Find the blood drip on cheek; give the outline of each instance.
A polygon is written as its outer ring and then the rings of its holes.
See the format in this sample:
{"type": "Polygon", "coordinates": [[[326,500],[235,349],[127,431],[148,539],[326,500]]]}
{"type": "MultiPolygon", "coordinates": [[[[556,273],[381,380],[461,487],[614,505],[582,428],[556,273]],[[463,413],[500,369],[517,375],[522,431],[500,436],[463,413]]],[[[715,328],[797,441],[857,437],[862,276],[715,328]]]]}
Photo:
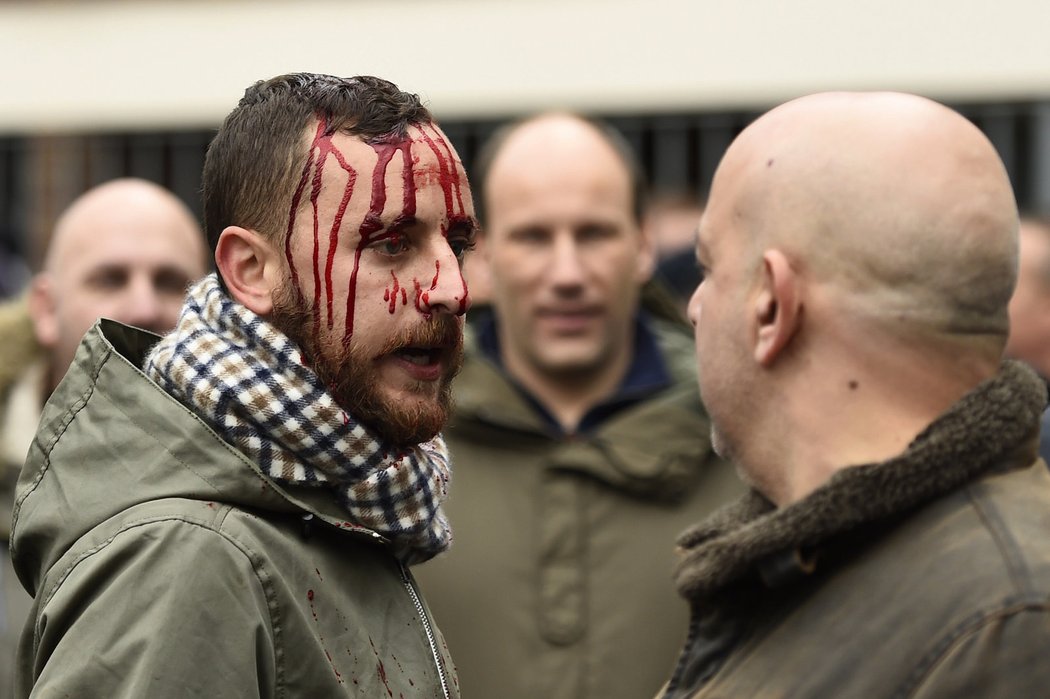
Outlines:
{"type": "MultiPolygon", "coordinates": [[[[360,236],[348,285],[346,316],[343,344],[347,347],[353,334],[354,314],[356,303],[356,288],[361,256],[365,248],[374,242],[376,233],[382,230],[381,216],[386,205],[386,171],[396,151],[401,151],[403,159],[402,179],[403,187],[403,199],[400,217],[414,217],[416,208],[416,197],[415,184],[412,169],[411,140],[407,137],[398,142],[386,144],[371,144],[378,157],[373,173],[371,198],[369,211],[362,221],[359,231],[360,236]]],[[[396,304],[396,290],[388,300],[396,304]]]]}
{"type": "Polygon", "coordinates": [[[400,292],[404,295],[404,291],[400,286],[399,281],[392,270],[390,271],[393,282],[392,289],[385,290],[384,295],[384,301],[389,301],[388,310],[391,315],[395,312],[399,293],[400,292]]]}
{"type": "MultiPolygon", "coordinates": [[[[313,306],[314,336],[318,337],[321,320],[321,288],[325,291],[324,303],[327,326],[331,328],[333,324],[333,286],[332,275],[342,222],[356,184],[357,174],[334,143],[328,120],[321,118],[310,147],[308,160],[304,166],[290,206],[285,245],[285,253],[291,274],[292,287],[299,296],[303,297],[300,275],[294,263],[291,243],[298,213],[307,184],[312,182],[310,198],[313,222],[313,277],[314,283],[313,306]],[[328,249],[322,276],[320,254],[319,198],[322,189],[324,169],[329,157],[333,157],[348,176],[339,205],[333,217],[329,231],[328,249]]],[[[344,344],[348,344],[353,332],[357,277],[363,250],[373,242],[375,234],[383,228],[380,219],[386,204],[386,172],[395,152],[401,151],[403,158],[403,199],[401,215],[407,217],[415,216],[416,200],[415,184],[412,171],[411,142],[407,137],[397,142],[371,145],[378,157],[372,176],[372,187],[369,211],[362,221],[359,231],[360,237],[354,256],[354,263],[348,286],[344,344]]],[[[407,303],[407,296],[402,288],[403,303],[407,303]]]]}
{"type": "Polygon", "coordinates": [[[385,288],[383,299],[387,304],[387,310],[392,315],[396,310],[397,305],[399,298],[402,305],[407,306],[409,302],[407,288],[401,285],[395,273],[390,271],[393,282],[392,287],[385,288]]]}
{"type": "Polygon", "coordinates": [[[422,291],[422,287],[417,279],[413,280],[415,292],[415,307],[417,311],[423,315],[425,319],[429,320],[431,316],[431,312],[429,306],[429,294],[422,291]]]}
{"type": "Polygon", "coordinates": [[[430,306],[430,296],[429,292],[435,290],[438,284],[440,273],[440,260],[435,260],[435,274],[431,281],[428,291],[424,292],[418,279],[414,279],[413,283],[415,290],[415,304],[416,310],[429,320],[432,313],[430,306]]]}

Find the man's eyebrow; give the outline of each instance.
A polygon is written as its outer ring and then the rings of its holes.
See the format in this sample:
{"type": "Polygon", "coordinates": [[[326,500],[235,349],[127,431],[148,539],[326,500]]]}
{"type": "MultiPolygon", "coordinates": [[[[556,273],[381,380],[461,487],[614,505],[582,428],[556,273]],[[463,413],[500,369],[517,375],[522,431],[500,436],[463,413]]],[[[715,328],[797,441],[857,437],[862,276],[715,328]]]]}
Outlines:
{"type": "Polygon", "coordinates": [[[450,230],[454,228],[465,229],[470,233],[475,233],[479,230],[480,226],[476,218],[471,216],[464,216],[456,215],[449,218],[449,228],[450,230]]]}
{"type": "Polygon", "coordinates": [[[386,228],[389,230],[398,230],[412,227],[416,225],[419,221],[416,216],[412,215],[401,214],[394,219],[386,228]]]}
{"type": "Polygon", "coordinates": [[[87,268],[86,272],[88,276],[96,274],[127,273],[130,268],[129,264],[125,262],[103,261],[95,264],[87,268]]]}

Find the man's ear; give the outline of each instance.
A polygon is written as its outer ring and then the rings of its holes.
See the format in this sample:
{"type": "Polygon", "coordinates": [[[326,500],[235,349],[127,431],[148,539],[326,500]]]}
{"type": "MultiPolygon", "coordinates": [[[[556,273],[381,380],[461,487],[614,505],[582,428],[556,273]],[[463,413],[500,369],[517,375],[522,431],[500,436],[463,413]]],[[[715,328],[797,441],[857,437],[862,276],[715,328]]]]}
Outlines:
{"type": "Polygon", "coordinates": [[[273,294],[281,282],[283,275],[282,261],[277,251],[270,241],[255,231],[235,226],[229,226],[220,234],[215,253],[216,266],[232,297],[257,315],[266,317],[273,311],[273,294]]]}
{"type": "Polygon", "coordinates": [[[54,347],[59,339],[59,323],[57,315],[56,296],[54,286],[54,281],[47,272],[40,272],[34,276],[30,283],[27,298],[27,307],[37,342],[43,347],[48,348],[54,347]]]}
{"type": "Polygon", "coordinates": [[[770,366],[792,339],[800,326],[801,318],[800,281],[786,256],[780,250],[772,249],[763,252],[761,286],[754,302],[754,313],[757,331],[754,347],[754,358],[761,366],[770,366]]]}

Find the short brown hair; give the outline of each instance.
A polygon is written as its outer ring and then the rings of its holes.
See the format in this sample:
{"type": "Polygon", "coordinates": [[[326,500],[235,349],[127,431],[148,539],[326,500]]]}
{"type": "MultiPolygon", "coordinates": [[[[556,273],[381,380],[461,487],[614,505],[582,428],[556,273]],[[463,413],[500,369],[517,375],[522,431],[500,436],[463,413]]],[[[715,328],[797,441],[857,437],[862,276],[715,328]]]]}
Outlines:
{"type": "Polygon", "coordinates": [[[306,145],[306,130],[314,119],[324,124],[326,135],[340,132],[360,137],[370,143],[383,143],[404,138],[410,125],[417,125],[432,121],[432,116],[416,94],[406,93],[389,81],[369,76],[343,78],[315,73],[292,73],[257,82],[248,88],[235,109],[229,114],[208,148],[202,179],[205,231],[213,253],[222,230],[231,225],[252,229],[274,241],[283,232],[296,187],[309,154],[306,145]]]}

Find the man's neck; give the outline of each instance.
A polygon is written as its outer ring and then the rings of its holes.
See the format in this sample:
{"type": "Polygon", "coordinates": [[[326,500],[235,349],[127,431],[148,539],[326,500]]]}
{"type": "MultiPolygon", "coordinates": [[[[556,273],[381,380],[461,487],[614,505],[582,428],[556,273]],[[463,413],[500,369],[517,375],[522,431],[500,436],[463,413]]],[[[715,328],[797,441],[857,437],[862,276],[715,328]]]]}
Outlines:
{"type": "Polygon", "coordinates": [[[886,461],[904,452],[920,433],[978,383],[978,378],[962,380],[941,369],[916,361],[907,366],[903,358],[895,367],[883,366],[871,371],[861,372],[847,365],[835,367],[823,362],[820,372],[776,393],[783,397],[779,426],[779,437],[762,441],[780,447],[776,452],[768,451],[761,457],[764,462],[776,462],[778,474],[769,474],[773,492],[766,493],[779,507],[802,499],[824,484],[838,471],[851,466],[886,461]]]}
{"type": "Polygon", "coordinates": [[[527,361],[504,350],[501,356],[507,373],[550,413],[566,434],[574,433],[588,412],[603,401],[613,396],[623,381],[628,370],[632,353],[628,351],[618,353],[607,363],[590,372],[579,371],[557,375],[544,372],[527,361]]]}

